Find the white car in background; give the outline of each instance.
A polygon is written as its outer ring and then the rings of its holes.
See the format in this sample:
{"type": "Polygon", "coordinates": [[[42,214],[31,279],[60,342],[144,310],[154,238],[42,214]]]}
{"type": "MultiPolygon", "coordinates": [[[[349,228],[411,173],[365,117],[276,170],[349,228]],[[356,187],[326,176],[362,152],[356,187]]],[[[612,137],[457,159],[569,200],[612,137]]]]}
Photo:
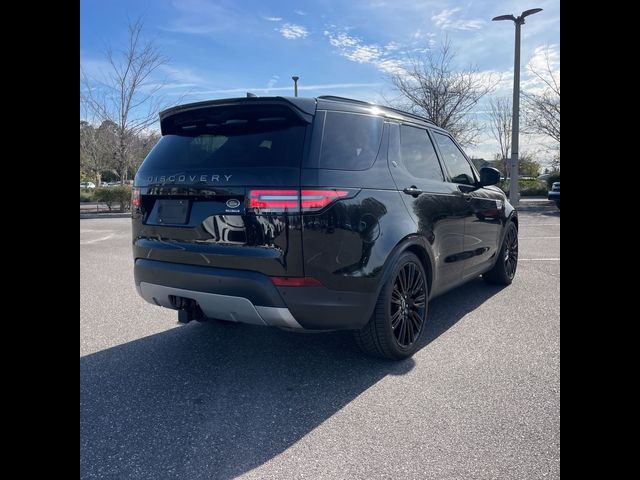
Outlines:
{"type": "Polygon", "coordinates": [[[96,188],[96,185],[92,182],[81,182],[80,184],[80,188],[83,189],[92,189],[96,188]]]}

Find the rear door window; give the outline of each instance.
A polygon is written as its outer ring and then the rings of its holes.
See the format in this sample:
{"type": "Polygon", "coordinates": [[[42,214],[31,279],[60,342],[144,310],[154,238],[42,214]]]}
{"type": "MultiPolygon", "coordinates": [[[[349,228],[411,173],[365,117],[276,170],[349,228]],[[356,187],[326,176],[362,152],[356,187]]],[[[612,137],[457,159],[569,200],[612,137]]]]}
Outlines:
{"type": "Polygon", "coordinates": [[[365,170],[371,167],[377,156],[381,141],[383,126],[383,118],[375,116],[341,112],[330,112],[326,113],[318,168],[345,170],[365,170]]]}
{"type": "Polygon", "coordinates": [[[411,175],[417,178],[443,181],[444,177],[433,145],[426,130],[404,125],[402,125],[400,130],[401,160],[405,167],[411,175]]]}

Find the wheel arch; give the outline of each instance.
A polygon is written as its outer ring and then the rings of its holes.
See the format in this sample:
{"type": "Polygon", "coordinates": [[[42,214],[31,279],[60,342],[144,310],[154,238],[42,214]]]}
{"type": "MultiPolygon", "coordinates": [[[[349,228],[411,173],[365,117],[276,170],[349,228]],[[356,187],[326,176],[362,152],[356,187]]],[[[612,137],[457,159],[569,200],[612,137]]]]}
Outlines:
{"type": "Polygon", "coordinates": [[[384,273],[378,289],[378,295],[386,282],[396,262],[403,252],[411,252],[419,258],[425,270],[427,278],[427,282],[429,293],[431,293],[434,279],[434,258],[431,249],[426,245],[424,240],[419,236],[415,235],[411,235],[402,239],[394,248],[388,257],[384,267],[384,273]]]}

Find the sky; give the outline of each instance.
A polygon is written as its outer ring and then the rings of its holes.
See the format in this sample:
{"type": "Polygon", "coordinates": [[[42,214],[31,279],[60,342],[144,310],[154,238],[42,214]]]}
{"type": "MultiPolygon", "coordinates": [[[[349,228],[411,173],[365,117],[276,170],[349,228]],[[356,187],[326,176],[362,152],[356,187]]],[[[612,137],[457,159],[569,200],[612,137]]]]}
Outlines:
{"type": "MultiPolygon", "coordinates": [[[[529,73],[528,66],[544,67],[546,51],[552,67],[559,75],[560,41],[559,0],[494,1],[418,0],[320,0],[315,1],[201,0],[80,0],[80,66],[91,76],[99,78],[109,70],[103,53],[108,46],[118,49],[126,45],[128,21],[143,18],[145,38],[153,40],[170,61],[158,73],[154,81],[167,83],[162,91],[167,101],[185,103],[193,101],[243,96],[250,91],[260,96],[293,95],[292,75],[298,75],[299,96],[339,95],[380,104],[396,97],[389,76],[402,70],[409,57],[436,47],[447,37],[456,52],[456,63],[462,67],[472,65],[498,83],[492,96],[511,96],[513,84],[514,27],[512,22],[490,22],[494,16],[519,13],[530,8],[543,8],[542,12],[527,18],[522,28],[521,55],[521,88],[536,91],[542,85],[529,73]]],[[[545,165],[550,159],[545,138],[520,134],[521,151],[537,152],[538,159],[545,165]]],[[[490,159],[500,150],[487,128],[475,147],[466,148],[467,155],[490,159]]],[[[481,123],[487,123],[487,98],[478,104],[474,114],[481,123]]]]}

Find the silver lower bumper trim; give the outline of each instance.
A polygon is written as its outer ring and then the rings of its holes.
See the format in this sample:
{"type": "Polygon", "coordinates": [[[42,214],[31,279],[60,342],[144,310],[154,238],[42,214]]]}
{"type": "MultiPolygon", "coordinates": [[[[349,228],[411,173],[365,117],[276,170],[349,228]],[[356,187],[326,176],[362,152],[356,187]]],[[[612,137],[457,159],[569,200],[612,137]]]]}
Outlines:
{"type": "Polygon", "coordinates": [[[141,282],[138,288],[140,295],[149,303],[169,308],[173,308],[169,299],[170,295],[187,298],[196,301],[207,317],[230,321],[260,325],[277,326],[302,329],[303,328],[294,318],[288,308],[256,306],[247,298],[194,291],[141,282]]]}

